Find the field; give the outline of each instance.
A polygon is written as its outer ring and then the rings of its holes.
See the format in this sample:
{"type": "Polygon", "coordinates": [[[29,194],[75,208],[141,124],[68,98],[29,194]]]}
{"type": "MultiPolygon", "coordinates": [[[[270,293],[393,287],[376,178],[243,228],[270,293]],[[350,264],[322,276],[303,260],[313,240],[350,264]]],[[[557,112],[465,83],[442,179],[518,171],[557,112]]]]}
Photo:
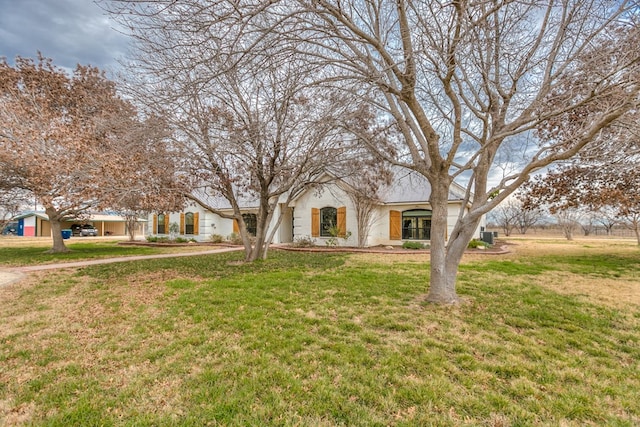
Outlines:
{"type": "MultiPolygon", "coordinates": [[[[640,249],[630,240],[575,240],[519,238],[508,240],[509,255],[467,255],[459,272],[458,289],[465,302],[452,308],[423,303],[428,281],[428,255],[314,254],[273,251],[269,260],[249,265],[242,263],[240,253],[140,261],[34,274],[21,282],[0,289],[0,425],[68,426],[279,425],[321,426],[350,425],[520,426],[640,425],[640,249]]],[[[26,257],[36,257],[34,248],[4,265],[24,265],[26,257]]]]}

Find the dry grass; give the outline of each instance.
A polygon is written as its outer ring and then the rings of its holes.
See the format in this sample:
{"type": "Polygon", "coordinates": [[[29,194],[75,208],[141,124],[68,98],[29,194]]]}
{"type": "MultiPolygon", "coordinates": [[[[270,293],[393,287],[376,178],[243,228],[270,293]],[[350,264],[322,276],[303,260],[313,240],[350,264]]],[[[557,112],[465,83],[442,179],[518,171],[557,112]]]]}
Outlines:
{"type": "Polygon", "coordinates": [[[627,243],[544,242],[516,240],[510,255],[466,255],[458,286],[467,303],[452,307],[436,307],[422,303],[428,277],[425,254],[388,255],[372,254],[341,255],[285,253],[274,251],[271,259],[254,265],[238,262],[242,254],[140,262],[33,274],[26,280],[0,290],[0,348],[0,425],[201,425],[204,419],[215,425],[490,425],[633,425],[640,422],[639,327],[636,305],[639,264],[603,266],[588,270],[579,261],[609,254],[638,261],[638,249],[627,243]]]}
{"type": "Polygon", "coordinates": [[[546,273],[531,279],[533,283],[562,294],[576,296],[595,304],[601,304],[625,310],[631,309],[635,306],[640,308],[640,281],[633,279],[621,279],[601,278],[597,279],[567,272],[555,272],[551,273],[546,273]]]}

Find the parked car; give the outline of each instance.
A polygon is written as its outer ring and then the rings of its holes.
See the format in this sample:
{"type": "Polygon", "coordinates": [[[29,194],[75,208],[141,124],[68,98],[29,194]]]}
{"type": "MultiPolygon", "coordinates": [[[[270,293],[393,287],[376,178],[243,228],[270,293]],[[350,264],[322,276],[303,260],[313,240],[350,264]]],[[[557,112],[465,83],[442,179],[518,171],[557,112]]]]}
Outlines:
{"type": "Polygon", "coordinates": [[[93,225],[89,224],[72,224],[71,228],[73,235],[80,236],[98,236],[98,231],[93,225]]]}
{"type": "Polygon", "coordinates": [[[2,230],[2,235],[17,235],[18,227],[18,222],[10,222],[6,224],[2,230]]]}

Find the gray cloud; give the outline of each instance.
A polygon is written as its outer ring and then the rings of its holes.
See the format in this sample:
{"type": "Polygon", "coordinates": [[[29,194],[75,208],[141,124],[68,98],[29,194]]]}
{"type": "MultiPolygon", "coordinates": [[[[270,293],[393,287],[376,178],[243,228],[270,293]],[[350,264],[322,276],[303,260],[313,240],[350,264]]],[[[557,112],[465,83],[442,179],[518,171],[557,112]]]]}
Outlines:
{"type": "Polygon", "coordinates": [[[109,20],[104,11],[91,0],[0,0],[0,56],[6,57],[11,63],[18,56],[36,58],[38,50],[45,56],[53,59],[54,64],[72,70],[78,63],[96,66],[109,72],[114,72],[119,66],[117,60],[125,56],[127,47],[128,39],[114,29],[114,23],[109,20]]]}

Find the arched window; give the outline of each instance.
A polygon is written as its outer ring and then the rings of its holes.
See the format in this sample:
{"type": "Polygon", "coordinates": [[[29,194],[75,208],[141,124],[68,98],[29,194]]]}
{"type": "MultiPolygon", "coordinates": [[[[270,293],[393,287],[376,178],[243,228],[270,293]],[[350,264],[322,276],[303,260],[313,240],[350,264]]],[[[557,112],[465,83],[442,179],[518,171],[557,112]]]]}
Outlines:
{"type": "Polygon", "coordinates": [[[242,214],[243,220],[245,224],[247,230],[250,235],[255,236],[257,232],[257,218],[256,214],[248,213],[244,213],[246,214],[242,214]]]}
{"type": "Polygon", "coordinates": [[[194,214],[191,212],[187,212],[184,217],[185,225],[184,235],[185,234],[194,234],[194,214]]]}
{"type": "Polygon", "coordinates": [[[331,229],[337,226],[337,209],[333,207],[327,207],[320,209],[320,237],[332,237],[331,229]]]}
{"type": "Polygon", "coordinates": [[[158,214],[157,217],[157,227],[156,234],[166,234],[167,232],[165,224],[166,224],[166,215],[164,214],[158,214]]]}
{"type": "Polygon", "coordinates": [[[432,211],[423,209],[415,209],[413,210],[409,210],[402,212],[402,239],[409,240],[430,240],[430,235],[432,211]]]}

